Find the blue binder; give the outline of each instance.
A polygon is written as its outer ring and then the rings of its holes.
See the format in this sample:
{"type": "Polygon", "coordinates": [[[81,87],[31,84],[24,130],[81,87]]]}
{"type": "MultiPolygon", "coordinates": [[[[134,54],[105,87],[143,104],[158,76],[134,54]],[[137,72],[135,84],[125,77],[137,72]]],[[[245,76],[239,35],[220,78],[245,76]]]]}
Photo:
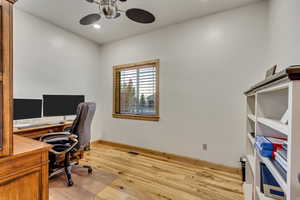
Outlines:
{"type": "Polygon", "coordinates": [[[266,138],[263,136],[256,136],[256,143],[258,147],[264,150],[268,150],[273,151],[273,147],[274,148],[272,143],[266,138]]]}
{"type": "Polygon", "coordinates": [[[273,152],[272,150],[266,150],[260,147],[259,147],[256,143],[255,146],[260,155],[264,157],[271,158],[272,158],[273,152]]]}
{"type": "Polygon", "coordinates": [[[265,164],[261,163],[260,165],[261,173],[261,178],[263,186],[263,191],[265,195],[265,196],[270,197],[276,199],[283,200],[285,199],[285,195],[280,186],[275,179],[271,173],[268,169],[265,164]]]}

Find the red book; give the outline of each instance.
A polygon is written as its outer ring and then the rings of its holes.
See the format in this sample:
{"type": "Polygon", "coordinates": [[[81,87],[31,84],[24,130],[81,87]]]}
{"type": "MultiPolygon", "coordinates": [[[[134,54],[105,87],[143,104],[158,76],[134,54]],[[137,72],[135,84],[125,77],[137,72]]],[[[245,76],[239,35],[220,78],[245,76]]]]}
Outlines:
{"type": "Polygon", "coordinates": [[[266,139],[268,139],[273,145],[272,157],[274,160],[275,156],[275,152],[279,149],[283,149],[283,145],[285,141],[286,143],[287,139],[285,138],[280,138],[270,137],[266,137],[266,139]]]}

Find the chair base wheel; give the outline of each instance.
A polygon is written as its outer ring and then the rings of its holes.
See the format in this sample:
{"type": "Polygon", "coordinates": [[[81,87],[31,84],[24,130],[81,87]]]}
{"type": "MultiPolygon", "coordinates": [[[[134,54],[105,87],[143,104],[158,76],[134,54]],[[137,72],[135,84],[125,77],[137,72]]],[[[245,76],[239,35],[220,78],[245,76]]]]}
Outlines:
{"type": "Polygon", "coordinates": [[[72,180],[68,180],[68,187],[70,187],[74,185],[73,181],[72,180]]]}

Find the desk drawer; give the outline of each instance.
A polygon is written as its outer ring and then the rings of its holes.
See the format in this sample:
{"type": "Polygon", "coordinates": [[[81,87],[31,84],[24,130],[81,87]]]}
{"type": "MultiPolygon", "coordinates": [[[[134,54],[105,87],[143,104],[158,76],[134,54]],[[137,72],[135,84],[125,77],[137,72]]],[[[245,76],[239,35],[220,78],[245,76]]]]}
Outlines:
{"type": "Polygon", "coordinates": [[[35,172],[18,177],[5,183],[0,185],[0,200],[41,200],[42,198],[41,181],[40,182],[41,172],[39,171],[35,171],[35,172]]]}
{"type": "Polygon", "coordinates": [[[40,152],[36,153],[35,153],[23,156],[16,158],[8,159],[10,158],[0,160],[0,179],[5,176],[10,176],[20,172],[21,171],[26,171],[26,169],[28,169],[41,166],[42,162],[42,156],[40,152]]]}

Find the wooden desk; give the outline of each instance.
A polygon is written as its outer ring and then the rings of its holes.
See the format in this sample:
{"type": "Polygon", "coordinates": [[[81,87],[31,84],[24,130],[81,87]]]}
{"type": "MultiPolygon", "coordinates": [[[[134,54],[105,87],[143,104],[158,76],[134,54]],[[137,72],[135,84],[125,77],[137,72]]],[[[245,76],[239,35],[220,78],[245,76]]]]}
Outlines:
{"type": "Polygon", "coordinates": [[[62,132],[66,127],[70,127],[72,125],[73,121],[68,121],[64,123],[61,123],[52,125],[48,125],[36,127],[30,128],[21,128],[23,129],[14,128],[13,133],[18,135],[31,138],[36,139],[43,135],[50,133],[57,132],[62,132]]]}
{"type": "Polygon", "coordinates": [[[19,199],[26,200],[49,200],[48,175],[48,150],[52,147],[50,145],[27,138],[15,135],[13,137],[13,155],[0,159],[0,200],[15,200],[19,199]]]}

